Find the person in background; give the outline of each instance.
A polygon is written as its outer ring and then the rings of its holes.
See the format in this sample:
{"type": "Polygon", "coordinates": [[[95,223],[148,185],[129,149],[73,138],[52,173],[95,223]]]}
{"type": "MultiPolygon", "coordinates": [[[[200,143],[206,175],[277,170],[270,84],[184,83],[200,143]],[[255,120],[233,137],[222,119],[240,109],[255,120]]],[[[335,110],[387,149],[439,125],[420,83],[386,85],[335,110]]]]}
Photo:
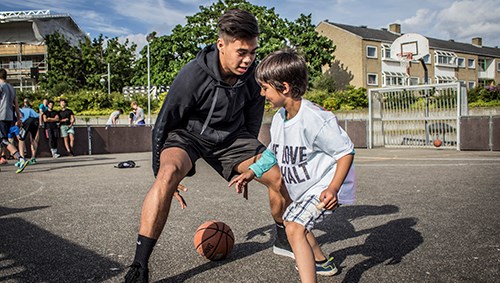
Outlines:
{"type": "Polygon", "coordinates": [[[131,103],[131,107],[133,108],[135,114],[134,121],[134,125],[145,125],[145,117],[144,110],[140,107],[139,107],[137,102],[135,101],[134,101],[131,103]]]}
{"type": "Polygon", "coordinates": [[[59,136],[59,130],[58,123],[60,119],[57,111],[53,110],[54,105],[54,101],[48,101],[48,110],[43,113],[43,122],[44,120],[46,134],[49,140],[49,144],[53,158],[59,158],[60,154],[58,152],[58,144],[57,140],[59,136]]]}
{"type": "Polygon", "coordinates": [[[7,71],[4,69],[0,69],[0,147],[10,152],[12,156],[21,162],[16,173],[21,173],[30,162],[22,158],[16,146],[10,143],[8,139],[9,130],[13,123],[18,127],[22,125],[21,116],[15,90],[10,84],[6,82],[7,76],[7,71]]]}
{"type": "Polygon", "coordinates": [[[63,139],[65,147],[67,151],[70,156],[74,156],[74,141],[75,129],[74,131],[75,116],[72,110],[67,108],[68,103],[66,99],[61,99],[60,102],[61,109],[59,112],[59,119],[60,117],[59,123],[61,135],[63,139]]]}
{"type": "Polygon", "coordinates": [[[23,157],[26,150],[25,142],[27,137],[29,136],[31,147],[31,155],[30,164],[36,164],[36,155],[38,146],[39,138],[39,115],[36,111],[31,108],[31,104],[29,99],[25,98],[23,102],[23,106],[20,110],[22,117],[22,127],[20,131],[19,140],[19,149],[23,157]]]}
{"type": "Polygon", "coordinates": [[[110,114],[110,115],[106,124],[106,126],[116,126],[118,123],[119,125],[119,118],[122,113],[123,115],[123,111],[122,109],[118,109],[114,111],[110,114]]]}
{"type": "Polygon", "coordinates": [[[47,99],[43,99],[41,104],[39,106],[39,125],[43,128],[44,128],[43,115],[43,113],[47,111],[48,109],[48,101],[47,99]]]}

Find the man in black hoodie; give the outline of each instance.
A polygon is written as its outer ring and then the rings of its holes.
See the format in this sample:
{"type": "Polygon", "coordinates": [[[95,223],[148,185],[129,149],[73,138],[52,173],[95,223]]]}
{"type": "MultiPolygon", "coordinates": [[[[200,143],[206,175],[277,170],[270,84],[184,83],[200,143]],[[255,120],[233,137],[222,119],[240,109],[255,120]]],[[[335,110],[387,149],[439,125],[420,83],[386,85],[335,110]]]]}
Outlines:
{"type": "MultiPolygon", "coordinates": [[[[208,46],[199,52],[197,58],[185,65],[174,81],[157,118],[153,133],[153,169],[156,179],[145,198],[142,209],[140,228],[136,248],[135,258],[125,278],[126,282],[148,282],[148,261],[156,241],[159,237],[167,219],[172,199],[174,195],[184,209],[186,205],[177,188],[183,177],[195,175],[195,161],[201,157],[229,182],[236,175],[247,170],[266,148],[257,139],[263,116],[265,98],[260,95],[260,88],[254,77],[256,51],[258,47],[259,30],[257,20],[251,13],[237,9],[232,9],[223,14],[218,21],[218,39],[215,45],[208,46]]],[[[282,223],[282,214],[288,199],[286,188],[282,186],[281,175],[278,167],[274,166],[257,180],[269,188],[269,193],[272,215],[276,223],[277,233],[273,249],[278,254],[293,257],[282,223]]]]}

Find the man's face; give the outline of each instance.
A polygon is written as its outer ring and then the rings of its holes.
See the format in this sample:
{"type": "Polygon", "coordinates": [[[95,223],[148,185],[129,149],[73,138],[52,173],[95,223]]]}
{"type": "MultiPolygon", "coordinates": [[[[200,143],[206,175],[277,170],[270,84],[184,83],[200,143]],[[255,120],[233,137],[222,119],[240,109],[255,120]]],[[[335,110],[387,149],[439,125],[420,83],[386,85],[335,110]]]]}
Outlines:
{"type": "Polygon", "coordinates": [[[257,48],[258,50],[258,38],[256,37],[251,39],[227,39],[219,38],[217,41],[217,46],[219,51],[220,63],[222,68],[221,72],[223,76],[234,75],[240,76],[244,74],[248,69],[255,59],[256,53],[257,48]]]}
{"type": "Polygon", "coordinates": [[[48,103],[47,108],[48,106],[48,109],[52,110],[54,105],[53,103],[48,103]]]}

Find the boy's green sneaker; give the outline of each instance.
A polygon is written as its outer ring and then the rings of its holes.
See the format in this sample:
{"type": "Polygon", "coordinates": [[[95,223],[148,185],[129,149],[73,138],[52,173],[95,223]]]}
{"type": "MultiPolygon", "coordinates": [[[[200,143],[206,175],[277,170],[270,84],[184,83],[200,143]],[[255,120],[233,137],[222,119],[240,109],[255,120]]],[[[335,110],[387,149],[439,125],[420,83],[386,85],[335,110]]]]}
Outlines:
{"type": "Polygon", "coordinates": [[[30,162],[28,160],[22,159],[18,162],[20,162],[19,166],[17,167],[19,167],[16,171],[16,173],[20,173],[23,172],[24,169],[28,166],[30,162]]]}
{"type": "Polygon", "coordinates": [[[331,257],[325,263],[321,264],[316,263],[316,272],[318,275],[327,276],[331,276],[335,275],[338,271],[337,267],[336,266],[333,261],[334,259],[335,258],[331,257]]]}
{"type": "MultiPolygon", "coordinates": [[[[337,274],[338,270],[336,266],[333,261],[335,259],[332,257],[330,257],[326,262],[321,264],[317,263],[316,264],[316,274],[324,276],[332,276],[336,274],[337,274]]],[[[296,266],[295,267],[298,271],[298,267],[296,266]]]]}
{"type": "Polygon", "coordinates": [[[31,158],[29,162],[31,166],[32,165],[33,165],[37,163],[36,159],[35,158],[31,158]]]}

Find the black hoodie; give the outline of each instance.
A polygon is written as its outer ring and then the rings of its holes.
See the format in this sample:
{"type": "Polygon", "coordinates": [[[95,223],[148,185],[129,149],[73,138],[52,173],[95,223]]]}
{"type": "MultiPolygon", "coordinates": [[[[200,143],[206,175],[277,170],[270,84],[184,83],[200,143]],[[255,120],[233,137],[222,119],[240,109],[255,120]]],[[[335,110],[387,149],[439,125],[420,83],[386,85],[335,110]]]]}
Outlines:
{"type": "Polygon", "coordinates": [[[153,170],[155,177],[158,173],[160,153],[169,132],[176,129],[185,129],[199,138],[218,147],[235,138],[241,132],[245,131],[257,137],[259,132],[263,116],[265,98],[260,95],[260,87],[254,79],[255,61],[249,68],[238,80],[235,84],[231,86],[222,80],[219,68],[219,52],[215,45],[204,47],[198,54],[196,58],[183,67],[173,82],[160,111],[153,130],[152,142],[153,148],[153,170]]]}

